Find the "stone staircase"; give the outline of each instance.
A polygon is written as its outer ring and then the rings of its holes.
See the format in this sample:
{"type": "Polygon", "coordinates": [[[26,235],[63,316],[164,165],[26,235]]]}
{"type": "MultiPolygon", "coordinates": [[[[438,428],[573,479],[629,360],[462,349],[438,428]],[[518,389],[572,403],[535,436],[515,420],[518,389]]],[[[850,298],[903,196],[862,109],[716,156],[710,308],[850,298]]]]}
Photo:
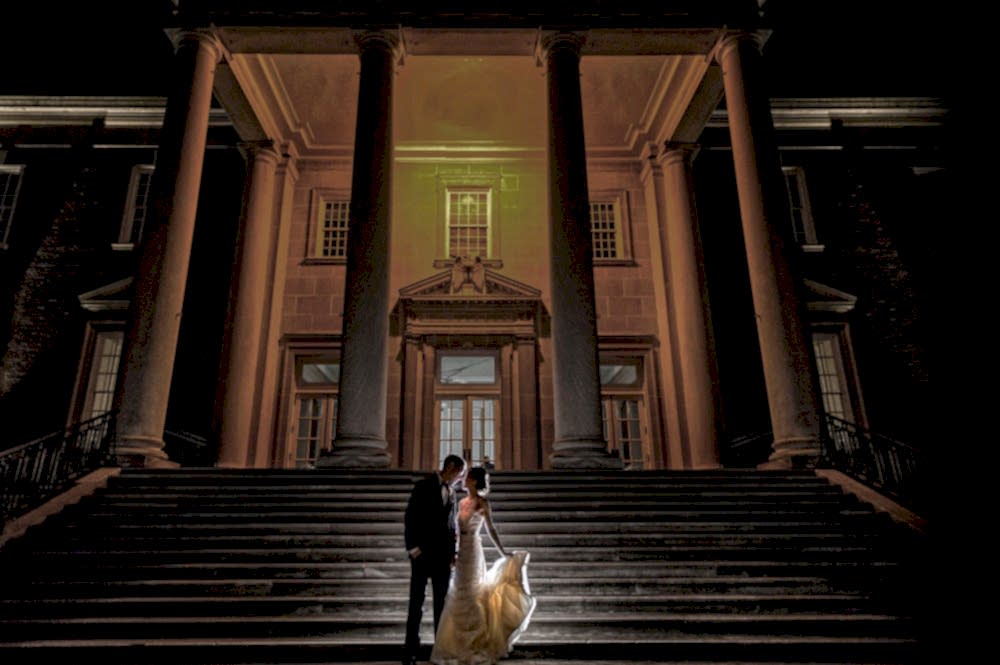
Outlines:
{"type": "MultiPolygon", "coordinates": [[[[491,480],[495,521],[506,548],[530,550],[529,582],[538,602],[531,624],[516,646],[510,662],[915,663],[921,653],[922,627],[917,578],[926,545],[919,534],[899,525],[812,472],[727,470],[707,472],[493,472],[491,480]]],[[[398,471],[240,471],[203,469],[125,470],[103,489],[56,514],[0,550],[0,662],[204,663],[398,663],[403,637],[409,567],[403,547],[402,520],[407,495],[418,474],[398,471]]],[[[424,625],[424,645],[433,640],[428,602],[424,625]]],[[[484,535],[488,563],[497,555],[484,535]]]]}

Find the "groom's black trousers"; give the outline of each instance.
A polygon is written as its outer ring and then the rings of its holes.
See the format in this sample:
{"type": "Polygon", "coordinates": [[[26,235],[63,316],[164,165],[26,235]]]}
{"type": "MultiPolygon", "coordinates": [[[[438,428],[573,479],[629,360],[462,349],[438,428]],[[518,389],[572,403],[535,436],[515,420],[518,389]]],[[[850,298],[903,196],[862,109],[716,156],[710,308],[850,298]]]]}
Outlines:
{"type": "Polygon", "coordinates": [[[410,558],[411,568],[411,575],[407,624],[406,628],[405,651],[407,655],[416,655],[420,645],[420,629],[426,592],[427,579],[431,579],[432,589],[434,627],[436,634],[451,576],[451,558],[433,557],[424,552],[415,559],[410,558]]]}

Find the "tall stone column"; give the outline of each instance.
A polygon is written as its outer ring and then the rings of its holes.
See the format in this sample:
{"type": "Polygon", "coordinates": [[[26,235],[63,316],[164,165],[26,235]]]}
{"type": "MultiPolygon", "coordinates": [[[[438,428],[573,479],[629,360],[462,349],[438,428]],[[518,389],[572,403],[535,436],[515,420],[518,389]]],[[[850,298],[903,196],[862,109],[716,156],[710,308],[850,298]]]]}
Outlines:
{"type": "Polygon", "coordinates": [[[662,148],[648,143],[642,154],[643,163],[640,175],[644,188],[654,296],[663,306],[657,308],[656,316],[659,335],[659,347],[653,355],[663,384],[662,410],[665,445],[661,453],[654,448],[652,461],[655,468],[658,462],[668,469],[684,469],[689,468],[682,386],[677,344],[676,314],[670,291],[671,278],[669,273],[666,228],[667,192],[662,161],[662,148]]]}
{"type": "Polygon", "coordinates": [[[263,365],[262,342],[266,325],[265,307],[269,294],[268,279],[275,197],[275,177],[279,156],[269,142],[247,146],[252,165],[243,222],[238,239],[235,285],[231,293],[230,336],[227,352],[222,368],[218,466],[226,468],[244,468],[252,464],[250,457],[251,440],[256,430],[256,415],[259,410],[260,378],[263,365]]]}
{"type": "Polygon", "coordinates": [[[129,322],[126,330],[122,367],[115,400],[119,412],[115,453],[120,464],[128,466],[176,466],[165,455],[163,435],[188,271],[206,142],[214,72],[223,51],[215,38],[204,33],[180,33],[176,41],[175,67],[176,75],[168,100],[160,140],[156,171],[152,183],[152,203],[146,223],[141,258],[134,285],[129,322]]]}
{"type": "Polygon", "coordinates": [[[541,46],[546,67],[548,108],[551,266],[552,336],[554,381],[553,385],[555,441],[550,459],[553,468],[621,468],[621,460],[608,454],[602,425],[595,295],[579,62],[583,37],[574,34],[558,33],[545,39],[541,46]]]}
{"type": "Polygon", "coordinates": [[[752,34],[733,34],[723,38],[717,48],[716,57],[722,69],[744,237],[774,441],[768,466],[782,468],[813,465],[820,454],[821,409],[796,280],[790,269],[792,245],[781,225],[789,225],[788,205],[774,133],[769,100],[762,88],[760,43],[752,34]]]}
{"type": "Polygon", "coordinates": [[[382,32],[366,32],[358,36],[361,66],[353,167],[347,257],[338,419],[332,452],[317,459],[317,467],[387,468],[391,460],[386,439],[387,353],[389,318],[389,238],[392,160],[392,95],[394,71],[400,55],[400,43],[395,35],[382,32]]]}
{"type": "Polygon", "coordinates": [[[718,444],[718,397],[715,389],[717,376],[704,261],[693,190],[691,171],[694,146],[668,145],[662,158],[666,190],[665,259],[669,273],[669,287],[675,315],[677,355],[681,379],[683,408],[685,412],[686,444],[690,467],[695,469],[718,468],[720,464],[718,444]]]}

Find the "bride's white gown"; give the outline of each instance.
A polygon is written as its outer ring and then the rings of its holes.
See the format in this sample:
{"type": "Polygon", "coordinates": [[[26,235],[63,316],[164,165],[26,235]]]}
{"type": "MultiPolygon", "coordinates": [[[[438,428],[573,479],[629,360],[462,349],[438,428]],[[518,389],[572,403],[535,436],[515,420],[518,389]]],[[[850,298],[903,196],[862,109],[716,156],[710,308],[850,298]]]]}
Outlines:
{"type": "Polygon", "coordinates": [[[431,662],[437,665],[491,665],[507,655],[527,626],[535,606],[535,600],[529,591],[526,571],[528,552],[516,551],[509,556],[498,558],[487,572],[480,533],[486,515],[481,510],[471,514],[466,521],[459,517],[460,536],[458,557],[454,574],[446,599],[431,655],[431,662]]]}

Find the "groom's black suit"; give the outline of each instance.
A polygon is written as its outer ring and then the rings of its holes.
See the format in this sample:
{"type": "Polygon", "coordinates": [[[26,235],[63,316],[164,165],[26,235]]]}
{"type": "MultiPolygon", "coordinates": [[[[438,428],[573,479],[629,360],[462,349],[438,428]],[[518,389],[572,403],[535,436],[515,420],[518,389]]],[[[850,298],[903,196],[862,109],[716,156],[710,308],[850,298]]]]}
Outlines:
{"type": "Polygon", "coordinates": [[[434,627],[436,632],[450,580],[452,563],[456,552],[456,526],[454,492],[449,489],[447,500],[443,493],[443,480],[436,472],[416,482],[411,493],[405,512],[404,538],[407,552],[419,547],[420,553],[417,557],[410,556],[411,576],[405,646],[406,659],[416,656],[420,645],[419,633],[426,593],[426,584],[428,579],[432,582],[434,627]]]}

